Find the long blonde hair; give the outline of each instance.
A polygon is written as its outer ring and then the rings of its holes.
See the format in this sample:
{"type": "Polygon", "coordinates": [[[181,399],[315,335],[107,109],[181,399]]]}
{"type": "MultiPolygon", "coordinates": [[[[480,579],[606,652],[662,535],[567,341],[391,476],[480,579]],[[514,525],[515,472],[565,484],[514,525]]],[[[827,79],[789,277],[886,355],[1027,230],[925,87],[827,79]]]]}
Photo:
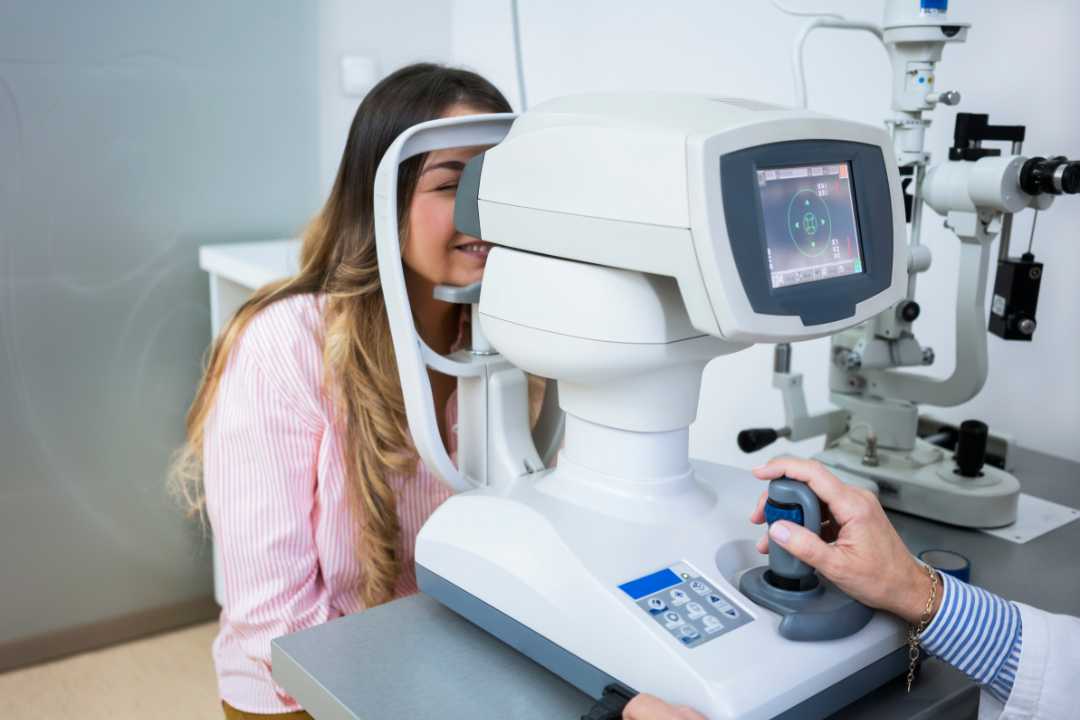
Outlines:
{"type": "MultiPolygon", "coordinates": [[[[262,287],[243,304],[211,346],[205,371],[186,419],[186,442],[175,454],[169,473],[169,487],[192,516],[204,517],[205,497],[202,481],[202,458],[205,424],[212,411],[219,383],[232,349],[252,318],[274,302],[303,293],[320,293],[325,297],[322,345],[325,372],[322,385],[333,402],[343,441],[344,463],[351,502],[358,507],[360,520],[355,546],[361,566],[360,600],[369,607],[391,599],[401,570],[396,499],[387,477],[394,471],[412,471],[418,460],[410,444],[403,399],[378,271],[374,234],[373,189],[377,165],[393,140],[410,125],[439,117],[457,103],[488,112],[510,112],[509,103],[493,85],[473,72],[426,63],[404,67],[385,78],[366,95],[354,118],[338,173],[326,204],[303,233],[299,274],[262,287]]],[[[420,155],[402,164],[399,174],[398,201],[400,227],[408,228],[407,212],[425,157],[420,155]]]]}

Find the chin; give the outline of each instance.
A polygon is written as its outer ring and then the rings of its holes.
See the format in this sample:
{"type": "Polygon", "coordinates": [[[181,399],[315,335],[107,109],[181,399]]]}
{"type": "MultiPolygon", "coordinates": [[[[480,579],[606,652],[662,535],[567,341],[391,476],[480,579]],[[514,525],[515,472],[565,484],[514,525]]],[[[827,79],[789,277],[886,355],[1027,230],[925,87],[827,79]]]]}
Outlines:
{"type": "Polygon", "coordinates": [[[470,263],[471,267],[456,267],[448,274],[448,278],[445,282],[448,284],[462,286],[472,284],[481,280],[483,276],[483,262],[477,267],[475,263],[470,263]]]}

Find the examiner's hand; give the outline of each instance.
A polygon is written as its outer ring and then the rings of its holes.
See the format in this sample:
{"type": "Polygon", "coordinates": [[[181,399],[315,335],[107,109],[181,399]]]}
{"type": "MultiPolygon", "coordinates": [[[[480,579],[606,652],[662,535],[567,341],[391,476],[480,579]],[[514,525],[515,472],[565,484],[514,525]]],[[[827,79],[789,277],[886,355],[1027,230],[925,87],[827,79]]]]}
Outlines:
{"type": "MultiPolygon", "coordinates": [[[[773,480],[783,476],[807,483],[822,502],[822,517],[833,520],[824,540],[801,526],[783,520],[775,522],[769,527],[769,536],[794,556],[812,566],[847,594],[866,605],[893,613],[910,623],[916,623],[921,619],[930,591],[930,576],[911,554],[889,521],[876,497],[865,489],[845,485],[819,462],[782,456],[752,471],[760,480],[773,480]]],[[[767,493],[763,493],[750,519],[756,524],[764,524],[764,509],[767,493]]],[[[767,553],[768,537],[763,536],[758,543],[758,552],[767,553]]]]}
{"type": "Polygon", "coordinates": [[[702,715],[684,706],[672,706],[653,696],[643,693],[635,696],[623,710],[623,720],[706,720],[702,715]]]}

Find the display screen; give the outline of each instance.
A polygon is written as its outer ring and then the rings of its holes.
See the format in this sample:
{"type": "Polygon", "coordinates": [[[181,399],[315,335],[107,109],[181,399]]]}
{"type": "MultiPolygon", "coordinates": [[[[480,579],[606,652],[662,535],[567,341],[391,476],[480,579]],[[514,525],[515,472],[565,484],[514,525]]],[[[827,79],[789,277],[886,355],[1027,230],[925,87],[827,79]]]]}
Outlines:
{"type": "Polygon", "coordinates": [[[757,170],[758,187],[763,215],[771,286],[775,289],[820,280],[844,276],[863,272],[862,250],[856,221],[849,163],[843,163],[762,169],[757,170]]]}
{"type": "Polygon", "coordinates": [[[631,597],[636,600],[682,582],[678,575],[668,568],[633,581],[619,585],[619,588],[631,597]]]}

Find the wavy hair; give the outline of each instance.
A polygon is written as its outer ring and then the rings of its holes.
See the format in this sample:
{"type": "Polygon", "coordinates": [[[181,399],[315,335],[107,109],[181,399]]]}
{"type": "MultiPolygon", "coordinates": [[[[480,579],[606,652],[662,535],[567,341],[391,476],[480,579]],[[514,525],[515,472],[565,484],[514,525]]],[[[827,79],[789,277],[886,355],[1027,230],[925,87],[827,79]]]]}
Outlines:
{"type": "MultiPolygon", "coordinates": [[[[400,530],[395,495],[387,479],[390,472],[414,470],[418,459],[410,441],[403,399],[378,269],[374,224],[373,190],[377,166],[394,139],[412,125],[443,116],[453,105],[462,104],[483,112],[511,112],[508,101],[491,83],[473,72],[422,62],[402,68],[380,81],[363,99],[351,125],[341,164],[327,202],[303,233],[299,274],[261,287],[240,308],[212,344],[200,384],[186,418],[186,443],[175,453],[169,472],[169,488],[191,514],[204,520],[205,498],[202,476],[203,432],[231,351],[253,317],[272,303],[301,293],[320,293],[324,298],[322,349],[324,364],[323,389],[332,399],[342,443],[350,501],[360,510],[355,546],[362,569],[359,596],[367,608],[389,600],[402,570],[399,543],[400,530]]],[[[407,213],[425,158],[423,154],[401,164],[397,191],[399,224],[407,234],[407,213]]]]}

